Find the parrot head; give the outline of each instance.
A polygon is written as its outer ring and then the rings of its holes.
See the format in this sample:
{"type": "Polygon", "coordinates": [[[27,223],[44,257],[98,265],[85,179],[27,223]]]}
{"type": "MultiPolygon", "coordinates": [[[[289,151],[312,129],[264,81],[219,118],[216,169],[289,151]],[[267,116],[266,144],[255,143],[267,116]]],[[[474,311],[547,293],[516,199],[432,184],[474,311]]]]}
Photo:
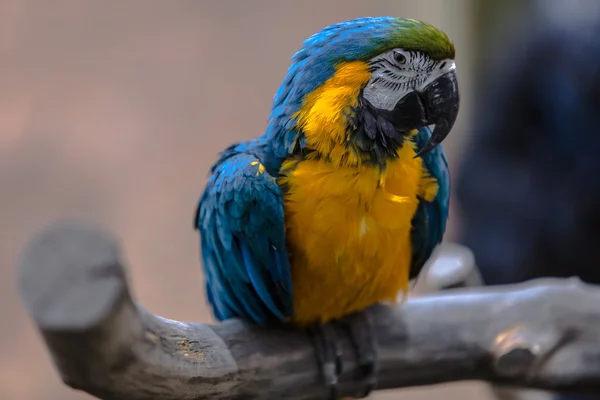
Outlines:
{"type": "Polygon", "coordinates": [[[440,144],[451,130],[458,114],[459,94],[455,69],[455,48],[446,35],[428,23],[415,20],[390,17],[365,17],[328,26],[305,41],[302,48],[292,57],[292,62],[275,98],[270,118],[272,133],[281,135],[287,151],[312,151],[339,164],[348,164],[366,161],[379,161],[396,156],[406,137],[422,127],[436,125],[427,144],[416,154],[420,157],[440,144]]]}

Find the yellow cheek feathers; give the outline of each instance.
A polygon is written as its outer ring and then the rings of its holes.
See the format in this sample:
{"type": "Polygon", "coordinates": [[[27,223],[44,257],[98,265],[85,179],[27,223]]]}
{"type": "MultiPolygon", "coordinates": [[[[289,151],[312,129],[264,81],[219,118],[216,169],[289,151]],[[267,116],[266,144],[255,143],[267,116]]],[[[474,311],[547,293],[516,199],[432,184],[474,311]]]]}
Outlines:
{"type": "Polygon", "coordinates": [[[301,108],[294,116],[297,120],[297,127],[304,133],[308,147],[328,158],[334,166],[352,166],[360,164],[360,157],[346,144],[348,142],[346,112],[357,105],[360,91],[369,81],[371,74],[366,63],[359,61],[354,61],[338,65],[333,76],[304,98],[301,108]]]}

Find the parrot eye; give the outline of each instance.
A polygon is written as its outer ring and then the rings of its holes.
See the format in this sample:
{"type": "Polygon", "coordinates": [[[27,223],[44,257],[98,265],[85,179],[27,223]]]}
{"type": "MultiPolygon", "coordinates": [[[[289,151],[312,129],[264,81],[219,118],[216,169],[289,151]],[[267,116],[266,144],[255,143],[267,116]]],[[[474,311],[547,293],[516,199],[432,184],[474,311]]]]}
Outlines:
{"type": "Polygon", "coordinates": [[[406,59],[405,55],[399,52],[394,52],[393,56],[395,61],[398,65],[402,65],[406,63],[406,59]]]}

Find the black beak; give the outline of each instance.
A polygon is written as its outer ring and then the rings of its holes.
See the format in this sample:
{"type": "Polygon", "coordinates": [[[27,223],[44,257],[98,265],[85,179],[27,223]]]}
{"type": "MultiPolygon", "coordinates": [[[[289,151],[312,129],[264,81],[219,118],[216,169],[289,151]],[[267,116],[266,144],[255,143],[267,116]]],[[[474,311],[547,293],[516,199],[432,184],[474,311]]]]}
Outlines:
{"type": "Polygon", "coordinates": [[[456,75],[454,69],[441,76],[423,88],[414,90],[402,98],[395,106],[393,110],[383,110],[379,109],[375,112],[393,124],[399,134],[406,134],[411,130],[434,124],[435,127],[429,140],[417,153],[415,157],[422,156],[433,149],[444,140],[451,130],[457,117],[459,106],[459,93],[456,75]]]}
{"type": "Polygon", "coordinates": [[[420,157],[432,150],[446,138],[453,126],[458,115],[460,99],[456,75],[454,69],[438,78],[429,84],[418,94],[422,107],[422,114],[425,124],[421,126],[435,124],[435,127],[429,140],[423,148],[419,150],[415,157],[420,157]]]}

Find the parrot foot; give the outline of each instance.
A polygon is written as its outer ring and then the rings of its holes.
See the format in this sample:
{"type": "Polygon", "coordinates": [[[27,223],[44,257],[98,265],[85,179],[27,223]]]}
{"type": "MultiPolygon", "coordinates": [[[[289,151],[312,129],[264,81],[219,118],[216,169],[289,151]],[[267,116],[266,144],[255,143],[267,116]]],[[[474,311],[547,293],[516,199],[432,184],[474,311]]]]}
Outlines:
{"type": "Polygon", "coordinates": [[[332,400],[338,400],[338,387],[339,376],[342,372],[342,352],[337,337],[335,322],[334,321],[324,324],[316,324],[309,329],[313,340],[321,370],[322,375],[326,386],[329,391],[329,398],[332,400]]]}
{"type": "Polygon", "coordinates": [[[366,388],[360,398],[368,397],[377,385],[377,341],[373,327],[371,309],[365,309],[365,310],[344,316],[340,321],[348,330],[353,344],[356,350],[362,381],[366,388]]]}
{"type": "Polygon", "coordinates": [[[315,347],[323,378],[330,393],[328,397],[332,400],[338,400],[338,390],[339,376],[343,373],[342,350],[341,345],[338,339],[338,329],[346,329],[353,344],[357,355],[357,362],[359,367],[360,378],[365,388],[359,398],[367,398],[377,386],[377,343],[372,324],[370,308],[362,311],[348,315],[338,320],[334,320],[324,324],[317,324],[311,327],[310,331],[315,347]]]}

